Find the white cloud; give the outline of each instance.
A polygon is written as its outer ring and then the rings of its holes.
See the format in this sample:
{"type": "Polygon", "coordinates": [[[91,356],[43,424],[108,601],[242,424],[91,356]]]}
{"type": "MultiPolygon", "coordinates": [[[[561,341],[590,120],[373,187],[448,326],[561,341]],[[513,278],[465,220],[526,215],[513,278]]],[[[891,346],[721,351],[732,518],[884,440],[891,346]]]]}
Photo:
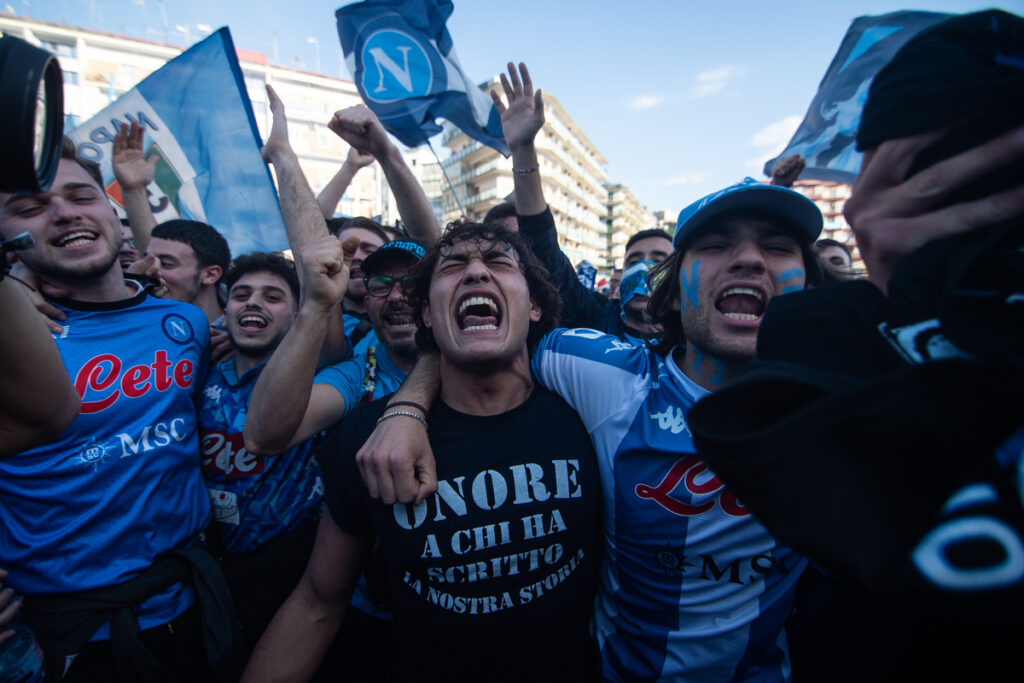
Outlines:
{"type": "Polygon", "coordinates": [[[629,100],[627,104],[631,109],[640,110],[652,108],[660,104],[664,101],[663,95],[652,93],[638,95],[629,100]]]}
{"type": "Polygon", "coordinates": [[[751,145],[762,149],[760,154],[756,157],[743,162],[746,168],[760,173],[767,161],[779,155],[783,150],[802,121],[800,116],[792,115],[767,125],[753,135],[751,139],[751,145]]]}
{"type": "Polygon", "coordinates": [[[728,65],[704,71],[697,75],[695,84],[691,86],[689,94],[691,99],[699,99],[716,94],[724,90],[730,82],[745,74],[745,69],[735,65],[728,65]]]}
{"type": "Polygon", "coordinates": [[[757,173],[761,173],[767,161],[777,156],[780,150],[762,154],[762,155],[744,162],[744,167],[757,173]]]}
{"type": "Polygon", "coordinates": [[[671,178],[660,183],[665,186],[672,186],[690,184],[697,184],[703,182],[708,178],[709,174],[707,171],[695,171],[671,178]]]}
{"type": "Polygon", "coordinates": [[[794,115],[782,119],[766,126],[753,135],[751,142],[754,146],[763,148],[770,147],[777,153],[782,151],[802,121],[802,117],[794,115]]]}

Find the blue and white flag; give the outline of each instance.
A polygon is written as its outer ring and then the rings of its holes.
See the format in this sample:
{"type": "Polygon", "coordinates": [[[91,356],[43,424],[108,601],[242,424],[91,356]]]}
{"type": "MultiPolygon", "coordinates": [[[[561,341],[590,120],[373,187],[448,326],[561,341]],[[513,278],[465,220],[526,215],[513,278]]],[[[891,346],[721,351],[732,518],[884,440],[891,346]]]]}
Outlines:
{"type": "Polygon", "coordinates": [[[507,156],[511,154],[504,140],[499,114],[492,101],[464,72],[455,53],[445,22],[454,10],[451,0],[367,0],[338,9],[336,13],[338,31],[346,63],[363,100],[378,117],[387,130],[408,147],[418,146],[442,130],[434,119],[445,118],[471,137],[507,156]]]}
{"type": "Polygon", "coordinates": [[[770,177],[772,168],[778,159],[793,154],[801,154],[808,162],[800,178],[853,183],[860,169],[861,155],[855,148],[856,134],[871,82],[878,73],[904,44],[916,34],[951,15],[931,12],[901,11],[883,15],[859,17],[853,21],[826,73],[804,119],[782,153],[765,163],[764,174],[770,177]]]}
{"type": "Polygon", "coordinates": [[[146,157],[159,157],[155,179],[148,189],[151,207],[158,222],[179,218],[201,221],[212,225],[226,238],[234,255],[255,251],[280,251],[288,246],[277,193],[260,151],[261,141],[229,30],[225,26],[173,59],[69,134],[82,157],[99,163],[109,197],[123,208],[122,192],[114,177],[110,161],[113,140],[120,124],[135,120],[145,131],[144,150],[146,157]]]}

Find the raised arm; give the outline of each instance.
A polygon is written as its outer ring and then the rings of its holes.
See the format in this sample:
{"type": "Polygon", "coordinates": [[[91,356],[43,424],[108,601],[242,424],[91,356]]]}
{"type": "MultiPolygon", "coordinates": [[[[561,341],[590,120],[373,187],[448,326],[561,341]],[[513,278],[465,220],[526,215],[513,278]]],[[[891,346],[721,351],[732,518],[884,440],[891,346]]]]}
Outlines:
{"type": "Polygon", "coordinates": [[[241,680],[245,683],[265,683],[307,681],[311,679],[339,628],[352,592],[366,560],[370,544],[368,540],[351,534],[338,527],[329,511],[325,511],[319,525],[313,550],[305,572],[294,590],[278,611],[254,650],[241,680]]]}
{"type": "Polygon", "coordinates": [[[806,159],[802,156],[798,154],[793,154],[777,160],[772,169],[770,184],[785,187],[791,187],[806,167],[806,159]]]}
{"type": "MultiPolygon", "coordinates": [[[[357,453],[356,461],[364,481],[372,497],[379,498],[386,504],[420,502],[428,495],[437,490],[436,466],[425,430],[419,421],[405,415],[381,421],[357,453]]],[[[415,367],[387,404],[403,411],[414,411],[426,415],[440,388],[439,355],[435,352],[426,352],[421,354],[415,367]]]]}
{"type": "Polygon", "coordinates": [[[422,188],[405,163],[399,150],[391,141],[376,115],[365,105],[360,104],[337,112],[327,126],[354,148],[369,153],[380,163],[390,187],[395,197],[399,214],[410,236],[431,245],[440,238],[440,228],[429,201],[422,188]]]}
{"type": "Polygon", "coordinates": [[[491,96],[500,114],[505,138],[512,152],[516,209],[519,216],[519,231],[530,241],[535,254],[559,285],[563,303],[563,324],[574,327],[589,327],[604,330],[608,323],[608,300],[589,290],[580,283],[575,271],[558,244],[555,225],[544,198],[535,140],[545,121],[542,90],[533,90],[532,80],[525,64],[520,63],[518,74],[514,63],[508,63],[508,77],[502,73],[501,81],[507,107],[497,92],[492,91],[491,96]]]}
{"type": "Polygon", "coordinates": [[[339,170],[327,184],[317,197],[318,202],[325,219],[332,218],[340,201],[355,175],[361,169],[373,163],[374,159],[370,154],[359,150],[351,146],[345,161],[339,170]]]}
{"type": "Polygon", "coordinates": [[[0,460],[55,438],[73,421],[80,409],[80,398],[68,374],[44,317],[34,307],[21,284],[9,277],[4,277],[0,282],[0,320],[4,321],[4,334],[0,336],[0,374],[3,378],[0,387],[0,460]]]}
{"type": "Polygon", "coordinates": [[[273,118],[271,132],[262,149],[263,160],[273,165],[277,179],[283,217],[290,248],[297,253],[303,246],[329,235],[323,213],[307,182],[288,137],[287,120],[284,104],[271,86],[267,85],[266,90],[273,118]]]}
{"type": "Polygon", "coordinates": [[[122,123],[114,139],[111,159],[112,169],[121,189],[128,221],[138,252],[144,254],[149,243],[152,231],[157,223],[149,203],[148,186],[154,180],[158,158],[154,156],[146,159],[143,152],[144,131],[139,123],[132,121],[130,127],[122,123]]]}
{"type": "MultiPolygon", "coordinates": [[[[329,235],[322,211],[310,188],[288,139],[287,120],[284,104],[271,86],[267,84],[267,94],[273,116],[273,122],[271,132],[262,150],[263,159],[275,167],[283,219],[290,248],[296,254],[304,246],[329,235]]],[[[341,307],[337,306],[330,313],[329,327],[336,332],[329,335],[319,355],[323,363],[337,362],[345,358],[348,351],[347,341],[340,331],[344,329],[341,307]]],[[[299,269],[300,284],[303,284],[303,270],[299,269]]]]}
{"type": "Polygon", "coordinates": [[[535,138],[545,122],[543,98],[540,88],[534,92],[531,79],[525,64],[519,63],[519,74],[511,61],[507,66],[509,75],[501,74],[500,78],[507,102],[507,108],[496,91],[491,91],[490,95],[500,113],[505,139],[512,153],[516,210],[519,215],[536,215],[548,208],[543,195],[535,138]]]}
{"type": "Polygon", "coordinates": [[[339,308],[339,302],[347,290],[349,267],[358,242],[357,237],[350,237],[343,245],[330,235],[301,247],[299,258],[301,269],[304,273],[300,308],[291,327],[265,366],[254,388],[243,432],[247,450],[254,453],[271,455],[279,453],[317,433],[342,417],[345,410],[345,400],[332,388],[324,386],[322,392],[313,395],[313,382],[317,366],[317,356],[324,343],[331,312],[339,308]]]}

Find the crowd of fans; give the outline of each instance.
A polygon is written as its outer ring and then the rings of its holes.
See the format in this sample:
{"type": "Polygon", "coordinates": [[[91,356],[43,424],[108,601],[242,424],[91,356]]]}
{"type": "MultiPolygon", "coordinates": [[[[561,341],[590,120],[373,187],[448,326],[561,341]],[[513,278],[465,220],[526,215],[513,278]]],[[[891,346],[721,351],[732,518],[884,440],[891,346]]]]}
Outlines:
{"type": "Polygon", "coordinates": [[[780,160],[769,183],[747,178],[683,208],[674,233],[648,229],[630,237],[617,279],[606,293],[587,286],[559,247],[556,222],[547,204],[535,139],[544,124],[544,100],[524,65],[510,65],[493,97],[512,157],[515,201],[496,205],[479,223],[465,220],[440,229],[429,202],[375,114],[362,105],[337,112],[328,125],[352,150],[319,198],[313,195],[291,147],[284,104],[268,86],[273,125],[262,156],[274,169],[291,253],[232,254],[218,227],[184,219],[155,224],[145,192],[155,173],[138,124],[121,127],[111,161],[125,200],[124,222],[112,210],[97,169],[67,142],[51,190],[0,196],[0,237],[29,232],[36,240],[0,282],[0,310],[9,324],[0,360],[0,669],[26,626],[37,643],[19,662],[51,681],[689,680],[700,681],[983,680],[1017,667],[1014,643],[1024,624],[1024,374],[1021,301],[1024,278],[1024,19],[995,10],[948,19],[914,37],[873,80],[858,135],[864,163],[845,210],[867,272],[856,277],[847,244],[820,238],[823,217],[813,202],[789,188],[805,166],[799,156],[780,160]],[[402,228],[333,214],[350,180],[372,162],[381,166],[398,204],[402,228]]]}

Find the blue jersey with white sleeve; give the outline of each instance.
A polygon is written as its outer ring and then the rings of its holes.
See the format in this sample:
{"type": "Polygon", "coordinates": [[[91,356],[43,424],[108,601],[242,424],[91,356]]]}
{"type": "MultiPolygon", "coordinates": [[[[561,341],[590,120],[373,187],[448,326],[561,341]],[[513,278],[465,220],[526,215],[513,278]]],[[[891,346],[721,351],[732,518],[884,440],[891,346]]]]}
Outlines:
{"type": "MultiPolygon", "coordinates": [[[[196,413],[193,396],[204,380],[209,344],[208,322],[202,310],[190,304],[151,297],[141,290],[131,298],[111,303],[55,302],[67,316],[63,333],[55,337],[64,363],[82,399],[81,412],[69,427],[48,443],[0,461],[0,557],[15,591],[27,594],[69,593],[124,583],[146,570],[160,556],[193,543],[210,518],[211,510],[200,473],[196,413]]],[[[194,598],[191,589],[178,584],[143,602],[137,612],[141,629],[166,623],[185,610],[194,598]]],[[[107,637],[107,624],[93,638],[107,637]]]]}
{"type": "Polygon", "coordinates": [[[791,608],[797,582],[807,560],[777,543],[697,456],[685,417],[691,406],[708,392],[687,378],[673,360],[591,329],[560,330],[546,334],[535,350],[531,360],[534,377],[577,410],[594,443],[598,457],[603,495],[604,553],[593,626],[600,647],[603,675],[610,680],[781,681],[789,679],[789,662],[783,627],[791,608]]]}

